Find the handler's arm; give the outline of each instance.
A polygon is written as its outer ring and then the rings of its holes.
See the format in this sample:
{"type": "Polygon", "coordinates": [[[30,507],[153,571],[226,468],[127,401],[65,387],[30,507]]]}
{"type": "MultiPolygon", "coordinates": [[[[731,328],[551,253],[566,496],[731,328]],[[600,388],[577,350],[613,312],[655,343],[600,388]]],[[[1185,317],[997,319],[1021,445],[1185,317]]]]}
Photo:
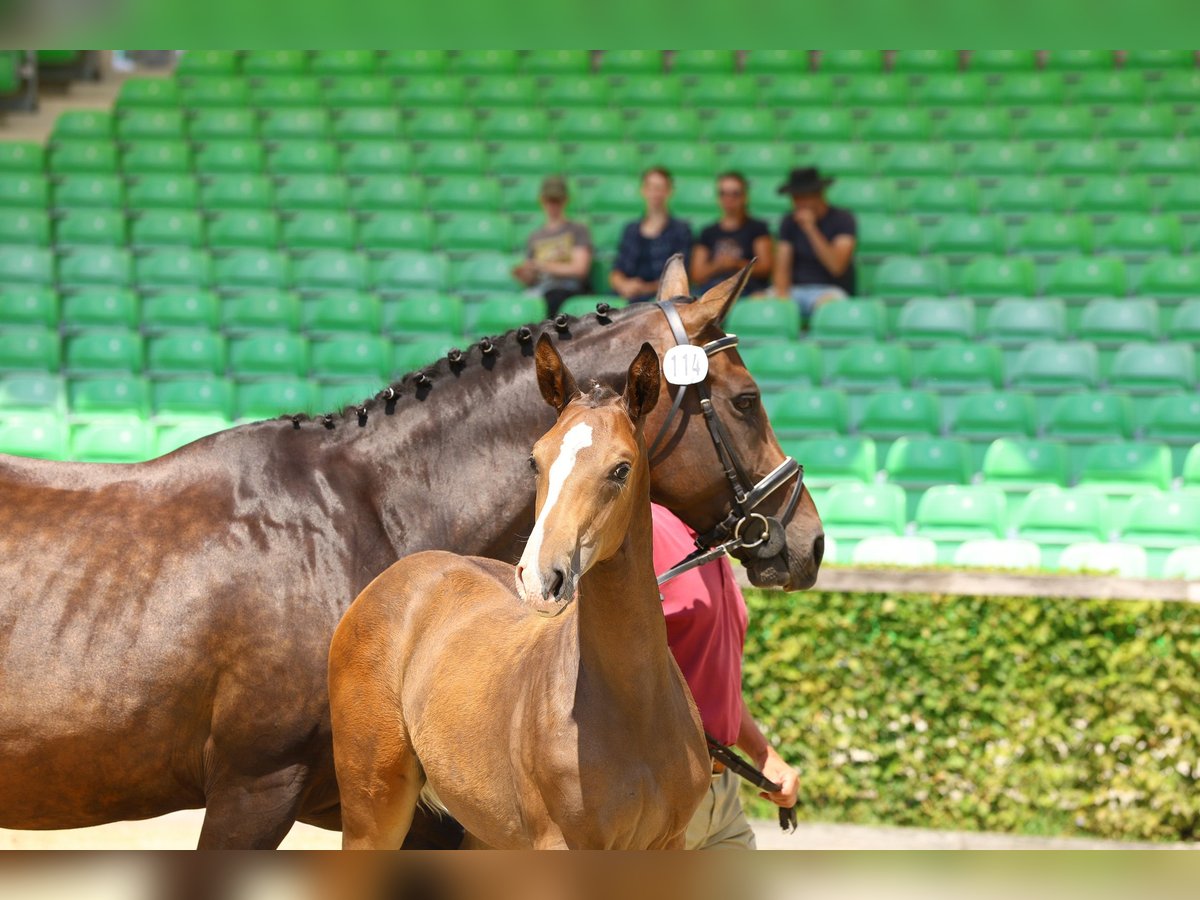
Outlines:
{"type": "Polygon", "coordinates": [[[754,765],[763,772],[766,777],[781,785],[781,791],[772,793],[761,792],[760,796],[782,807],[794,807],[797,801],[798,773],[784,761],[770,744],[754,720],[743,698],[741,723],[736,746],[747,754],[754,765]]]}

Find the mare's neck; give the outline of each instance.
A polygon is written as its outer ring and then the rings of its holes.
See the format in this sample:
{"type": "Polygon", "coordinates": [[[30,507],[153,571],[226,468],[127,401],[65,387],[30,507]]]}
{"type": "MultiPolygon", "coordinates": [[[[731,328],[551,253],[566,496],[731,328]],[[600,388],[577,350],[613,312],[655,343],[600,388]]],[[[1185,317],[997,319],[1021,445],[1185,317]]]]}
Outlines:
{"type": "Polygon", "coordinates": [[[632,700],[645,699],[651,687],[669,678],[671,669],[664,616],[653,566],[651,512],[648,497],[634,513],[627,536],[620,550],[611,558],[595,565],[579,581],[578,635],[581,671],[597,675],[615,692],[632,700]]]}

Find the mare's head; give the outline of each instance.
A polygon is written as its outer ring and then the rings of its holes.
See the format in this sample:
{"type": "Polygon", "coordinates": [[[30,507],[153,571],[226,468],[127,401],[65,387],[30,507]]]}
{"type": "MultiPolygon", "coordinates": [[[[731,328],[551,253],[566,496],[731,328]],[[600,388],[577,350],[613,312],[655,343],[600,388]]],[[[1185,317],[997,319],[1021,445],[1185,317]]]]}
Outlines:
{"type": "Polygon", "coordinates": [[[522,600],[543,616],[559,615],[574,599],[579,578],[596,563],[615,556],[625,539],[636,507],[649,504],[649,469],[642,429],[643,418],[657,403],[661,376],[658,356],[651,345],[645,343],[629,367],[623,395],[598,386],[583,394],[547,335],[538,340],[535,355],[538,384],[545,401],[559,412],[555,425],[535,444],[530,459],[536,482],[536,523],[516,569],[517,590],[522,600]]]}
{"type": "MultiPolygon", "coordinates": [[[[674,417],[651,461],[653,476],[653,499],[677,513],[682,519],[702,533],[727,517],[734,497],[701,410],[698,386],[687,388],[679,414],[674,417]]],[[[752,481],[758,481],[777,468],[785,458],[769,422],[760,391],[734,347],[712,353],[704,384],[711,396],[712,410],[718,417],[732,447],[752,481]]],[[[824,530],[812,498],[804,489],[783,529],[782,547],[777,540],[766,546],[779,551],[764,556],[762,550],[733,549],[732,554],[742,561],[752,584],[795,590],[811,587],[817,576],[824,548],[824,530]]],[[[667,262],[660,285],[659,300],[671,301],[680,317],[688,343],[701,346],[726,336],[720,325],[739,298],[748,277],[750,266],[711,288],[698,299],[692,298],[683,258],[677,255],[667,262]]],[[[795,483],[794,476],[765,500],[756,512],[785,519],[790,494],[795,483]]],[[[668,417],[677,386],[664,385],[664,399],[645,426],[652,440],[668,417]]],[[[659,315],[660,347],[668,348],[676,343],[663,315],[659,315]]]]}

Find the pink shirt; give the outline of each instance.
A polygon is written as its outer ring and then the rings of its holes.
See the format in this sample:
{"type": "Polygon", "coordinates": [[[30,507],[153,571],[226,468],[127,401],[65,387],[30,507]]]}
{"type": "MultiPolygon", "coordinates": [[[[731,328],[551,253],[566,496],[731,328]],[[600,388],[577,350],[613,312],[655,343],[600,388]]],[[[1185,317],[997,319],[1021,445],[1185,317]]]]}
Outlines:
{"type": "MultiPolygon", "coordinates": [[[[728,559],[721,558],[678,576],[661,587],[669,646],[691,690],[707,732],[725,744],[734,744],[740,730],[742,705],[741,692],[741,666],[747,622],[747,608],[728,559]]],[[[652,503],[654,568],[657,574],[662,574],[693,551],[695,533],[666,508],[652,503]]]]}

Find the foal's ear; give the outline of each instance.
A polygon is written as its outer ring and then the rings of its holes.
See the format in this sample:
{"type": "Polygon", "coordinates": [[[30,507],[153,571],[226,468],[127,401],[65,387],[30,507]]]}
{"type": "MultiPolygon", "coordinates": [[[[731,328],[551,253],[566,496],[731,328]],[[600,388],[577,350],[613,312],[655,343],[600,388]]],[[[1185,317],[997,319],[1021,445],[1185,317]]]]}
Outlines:
{"type": "Polygon", "coordinates": [[[709,289],[705,294],[694,303],[677,305],[677,307],[689,337],[696,338],[707,325],[719,325],[724,320],[735,302],[740,296],[749,278],[755,260],[751,260],[743,269],[709,289]]]}
{"type": "Polygon", "coordinates": [[[661,374],[659,357],[653,347],[648,343],[644,343],[629,368],[624,394],[624,402],[631,418],[636,422],[650,412],[656,404],[659,398],[661,374]]]}
{"type": "Polygon", "coordinates": [[[538,384],[543,398],[560,413],[578,391],[575,380],[548,335],[543,333],[536,344],[535,360],[538,384]]]}
{"type": "Polygon", "coordinates": [[[690,297],[690,288],[683,254],[678,253],[671,256],[664,267],[660,282],[658,294],[658,300],[668,300],[678,297],[690,297]]]}

